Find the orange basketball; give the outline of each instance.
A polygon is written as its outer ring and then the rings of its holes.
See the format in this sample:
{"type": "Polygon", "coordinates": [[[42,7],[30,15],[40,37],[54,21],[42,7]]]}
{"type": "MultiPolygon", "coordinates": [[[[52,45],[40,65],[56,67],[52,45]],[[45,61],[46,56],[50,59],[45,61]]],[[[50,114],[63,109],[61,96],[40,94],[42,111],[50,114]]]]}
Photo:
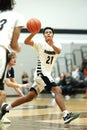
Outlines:
{"type": "Polygon", "coordinates": [[[36,18],[32,18],[28,20],[26,26],[27,26],[27,30],[32,33],[38,33],[40,31],[41,27],[41,22],[36,18]]]}

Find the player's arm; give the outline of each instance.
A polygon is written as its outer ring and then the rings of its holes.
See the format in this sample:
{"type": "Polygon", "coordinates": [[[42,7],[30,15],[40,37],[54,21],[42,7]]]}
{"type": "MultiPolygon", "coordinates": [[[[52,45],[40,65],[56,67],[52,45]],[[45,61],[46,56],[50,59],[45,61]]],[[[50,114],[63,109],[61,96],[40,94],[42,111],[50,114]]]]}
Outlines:
{"type": "Polygon", "coordinates": [[[13,50],[19,52],[21,49],[20,44],[19,46],[18,41],[22,27],[22,26],[18,27],[15,27],[13,33],[12,39],[11,40],[11,44],[10,45],[13,50]]]}
{"type": "Polygon", "coordinates": [[[24,42],[26,45],[30,45],[33,46],[34,45],[34,41],[32,39],[35,35],[36,34],[32,33],[24,40],[24,42]]]}
{"type": "Polygon", "coordinates": [[[48,40],[48,44],[53,48],[56,54],[60,54],[61,53],[61,49],[55,46],[55,45],[52,38],[49,38],[48,40]]]}
{"type": "Polygon", "coordinates": [[[24,96],[24,95],[21,90],[20,88],[14,88],[14,89],[19,95],[20,96],[24,96]]]}
{"type": "Polygon", "coordinates": [[[13,78],[6,78],[4,81],[7,86],[13,88],[20,88],[20,85],[16,83],[15,79],[13,78]]]}
{"type": "Polygon", "coordinates": [[[61,49],[57,47],[53,44],[52,47],[54,50],[56,54],[60,54],[61,53],[61,49]]]}
{"type": "Polygon", "coordinates": [[[7,86],[15,89],[16,88],[29,88],[30,86],[30,84],[29,83],[23,84],[18,84],[15,79],[16,78],[5,78],[4,81],[7,86]]]}
{"type": "Polygon", "coordinates": [[[24,96],[24,95],[21,90],[19,84],[17,84],[14,78],[8,79],[10,78],[6,78],[5,81],[5,82],[7,86],[12,88],[17,92],[19,96],[24,96]]]}

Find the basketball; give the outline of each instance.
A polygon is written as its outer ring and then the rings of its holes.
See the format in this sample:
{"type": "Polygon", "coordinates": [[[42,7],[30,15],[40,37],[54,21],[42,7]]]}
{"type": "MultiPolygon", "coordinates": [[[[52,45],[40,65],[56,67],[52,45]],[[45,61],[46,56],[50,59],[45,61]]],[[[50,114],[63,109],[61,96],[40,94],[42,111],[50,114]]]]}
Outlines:
{"type": "Polygon", "coordinates": [[[27,26],[27,30],[32,33],[38,33],[39,32],[41,28],[41,24],[40,20],[39,20],[36,18],[32,18],[28,20],[26,26],[27,26]]]}

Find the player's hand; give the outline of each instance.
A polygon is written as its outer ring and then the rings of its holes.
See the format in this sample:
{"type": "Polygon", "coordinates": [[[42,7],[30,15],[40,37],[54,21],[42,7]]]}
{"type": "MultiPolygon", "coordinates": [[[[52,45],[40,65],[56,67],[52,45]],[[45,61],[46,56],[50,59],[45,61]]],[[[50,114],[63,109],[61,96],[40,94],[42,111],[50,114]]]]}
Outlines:
{"type": "Polygon", "coordinates": [[[53,46],[54,43],[52,38],[49,38],[48,40],[48,44],[51,46],[53,46]]]}
{"type": "Polygon", "coordinates": [[[22,83],[21,88],[29,88],[30,86],[30,84],[28,83],[24,84],[23,85],[22,83]]]}

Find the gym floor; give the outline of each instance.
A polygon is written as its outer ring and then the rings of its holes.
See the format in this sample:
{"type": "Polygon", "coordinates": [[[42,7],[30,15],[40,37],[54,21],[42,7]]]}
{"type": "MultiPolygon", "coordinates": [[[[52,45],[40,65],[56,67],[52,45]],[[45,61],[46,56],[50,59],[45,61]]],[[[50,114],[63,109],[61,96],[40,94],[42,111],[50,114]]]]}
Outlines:
{"type": "MultiPolygon", "coordinates": [[[[84,95],[80,95],[80,94],[73,96],[69,98],[63,99],[65,100],[65,104],[69,111],[73,112],[73,113],[77,112],[81,112],[80,117],[74,120],[69,124],[68,125],[64,125],[64,124],[61,112],[58,106],[56,105],[54,97],[50,94],[42,94],[37,97],[37,98],[32,101],[28,103],[26,103],[15,108],[11,110],[10,111],[10,112],[6,114],[6,117],[11,120],[11,123],[9,124],[1,123],[0,121],[0,130],[87,130],[87,98],[83,98],[84,95]]],[[[7,97],[7,102],[9,103],[13,101],[19,97],[7,97]]]]}

